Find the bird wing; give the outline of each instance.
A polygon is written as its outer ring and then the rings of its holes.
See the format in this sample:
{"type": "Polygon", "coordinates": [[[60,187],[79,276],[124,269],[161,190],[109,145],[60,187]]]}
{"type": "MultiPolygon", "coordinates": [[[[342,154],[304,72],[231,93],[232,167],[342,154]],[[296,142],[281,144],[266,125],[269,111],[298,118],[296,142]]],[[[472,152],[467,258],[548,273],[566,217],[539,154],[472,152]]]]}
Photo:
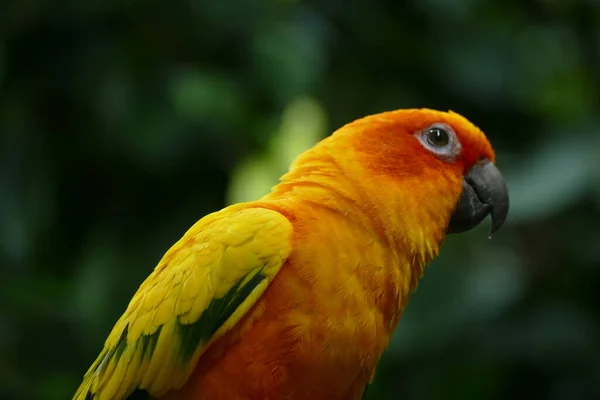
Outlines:
{"type": "Polygon", "coordinates": [[[285,216],[268,208],[228,208],[202,218],[165,254],[155,269],[139,288],[122,317],[118,320],[106,341],[102,351],[85,375],[82,383],[73,400],[123,400],[136,389],[146,390],[153,396],[160,396],[169,390],[181,388],[192,373],[199,358],[214,341],[233,328],[263,294],[289,256],[291,249],[292,225],[285,216]]]}

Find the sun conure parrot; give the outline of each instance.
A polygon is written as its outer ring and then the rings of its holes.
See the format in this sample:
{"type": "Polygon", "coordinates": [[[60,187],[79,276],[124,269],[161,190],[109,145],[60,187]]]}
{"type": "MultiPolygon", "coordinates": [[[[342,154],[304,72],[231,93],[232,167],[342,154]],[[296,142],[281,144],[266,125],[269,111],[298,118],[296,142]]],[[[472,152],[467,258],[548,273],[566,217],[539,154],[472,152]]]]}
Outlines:
{"type": "Polygon", "coordinates": [[[437,255],[446,234],[470,230],[491,214],[491,234],[501,227],[507,217],[509,205],[507,186],[495,164],[495,154],[483,132],[459,114],[425,109],[405,109],[368,116],[348,124],[300,155],[272,191],[257,201],[232,205],[199,220],[168,250],[149,277],[142,284],[107,339],[103,349],[86,374],[74,400],[143,398],[192,400],[317,399],[360,399],[374,376],[376,366],[427,263],[437,255]]]}

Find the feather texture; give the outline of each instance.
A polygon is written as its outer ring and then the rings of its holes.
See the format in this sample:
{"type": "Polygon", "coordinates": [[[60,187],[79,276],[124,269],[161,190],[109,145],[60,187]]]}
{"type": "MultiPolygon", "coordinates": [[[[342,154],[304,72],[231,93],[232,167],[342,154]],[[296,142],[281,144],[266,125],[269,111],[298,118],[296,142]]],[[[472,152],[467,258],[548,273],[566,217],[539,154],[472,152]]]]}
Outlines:
{"type": "Polygon", "coordinates": [[[451,216],[461,195],[464,172],[482,158],[494,160],[493,149],[481,131],[460,115],[429,110],[400,110],[362,118],[345,126],[298,157],[271,192],[258,201],[232,206],[201,219],[168,251],[148,279],[141,286],[107,340],[103,350],[86,375],[74,399],[121,400],[136,389],[146,389],[153,397],[167,400],[360,399],[374,375],[377,364],[426,265],[438,254],[451,216]],[[438,158],[421,144],[415,135],[433,124],[445,124],[453,128],[462,150],[452,160],[438,158]]]}
{"type": "Polygon", "coordinates": [[[186,382],[200,356],[216,340],[235,325],[250,309],[276,275],[291,251],[291,224],[285,217],[273,210],[252,207],[236,206],[207,216],[194,225],[165,255],[153,272],[141,286],[131,301],[126,311],[113,328],[100,355],[88,371],[74,399],[116,400],[125,398],[136,389],[144,389],[154,396],[159,396],[172,389],[178,389],[186,382]]]}

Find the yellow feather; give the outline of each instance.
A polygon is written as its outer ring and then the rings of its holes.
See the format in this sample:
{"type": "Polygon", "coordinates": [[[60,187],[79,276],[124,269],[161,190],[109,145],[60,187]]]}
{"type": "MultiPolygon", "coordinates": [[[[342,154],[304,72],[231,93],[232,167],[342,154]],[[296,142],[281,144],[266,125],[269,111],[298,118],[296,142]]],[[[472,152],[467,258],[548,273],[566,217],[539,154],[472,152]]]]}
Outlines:
{"type": "Polygon", "coordinates": [[[140,387],[150,390],[157,387],[156,382],[159,373],[170,353],[175,348],[172,342],[173,338],[173,333],[174,323],[170,322],[163,326],[155,349],[152,355],[151,361],[146,374],[141,382],[140,387]]]}
{"type": "Polygon", "coordinates": [[[124,363],[124,358],[120,358],[119,362],[114,362],[115,365],[113,373],[110,375],[105,377],[105,383],[101,387],[100,395],[99,396],[99,400],[107,400],[119,398],[116,395],[122,382],[122,377],[124,376],[125,372],[126,363],[124,363]]]}
{"type": "Polygon", "coordinates": [[[134,387],[132,384],[133,383],[133,379],[137,373],[137,370],[139,366],[139,361],[141,353],[135,351],[135,348],[124,350],[128,355],[124,373],[121,377],[121,383],[117,392],[112,398],[122,398],[127,396],[133,391],[134,387]]]}
{"type": "Polygon", "coordinates": [[[221,336],[225,332],[231,329],[241,318],[264,292],[267,287],[269,282],[267,280],[263,280],[260,284],[258,284],[248,297],[246,301],[237,308],[232,315],[223,325],[217,332],[216,337],[221,336]]]}
{"type": "Polygon", "coordinates": [[[198,319],[207,306],[211,299],[217,297],[214,293],[213,285],[211,281],[213,274],[206,275],[202,274],[191,284],[192,289],[196,288],[197,297],[195,298],[191,308],[187,313],[182,314],[184,324],[185,323],[189,323],[198,319]],[[206,279],[201,279],[201,277],[206,277],[206,279]],[[205,280],[206,284],[202,284],[205,280]]]}
{"type": "Polygon", "coordinates": [[[165,324],[174,317],[175,304],[175,300],[171,297],[167,297],[160,304],[156,310],[156,315],[155,313],[153,324],[157,325],[161,325],[165,324]]]}
{"type": "MultiPolygon", "coordinates": [[[[243,204],[230,207],[205,217],[192,226],[165,254],[157,266],[135,294],[123,316],[118,320],[105,343],[105,348],[87,373],[74,399],[83,400],[89,392],[96,399],[121,400],[136,388],[145,389],[153,396],[159,396],[172,389],[180,388],[188,378],[200,357],[212,343],[233,327],[252,307],[284,263],[291,251],[292,226],[286,217],[275,211],[243,204]],[[220,326],[213,326],[218,320],[213,313],[203,329],[194,331],[194,326],[214,300],[222,299],[226,296],[239,296],[241,288],[252,283],[254,287],[235,309],[226,309],[228,317],[220,326]],[[213,331],[211,338],[192,336],[213,331]],[[263,280],[255,282],[259,271],[263,280]]],[[[230,302],[226,300],[217,310],[222,313],[230,302]]]]}
{"type": "Polygon", "coordinates": [[[117,364],[115,360],[109,357],[107,353],[99,364],[96,370],[93,371],[94,384],[93,387],[96,393],[100,388],[105,379],[108,379],[113,373],[117,364]]]}
{"type": "MultiPolygon", "coordinates": [[[[188,277],[187,276],[185,280],[181,286],[181,289],[178,295],[180,301],[184,301],[189,300],[198,301],[199,293],[200,289],[204,283],[206,274],[200,271],[192,271],[188,277]]],[[[189,308],[184,308],[186,309],[178,310],[178,312],[184,312],[189,310],[189,308]]]]}
{"type": "Polygon", "coordinates": [[[152,323],[151,319],[152,315],[149,313],[143,313],[135,318],[129,330],[128,337],[128,341],[133,341],[137,338],[144,334],[147,329],[152,326],[151,323],[152,323]]]}

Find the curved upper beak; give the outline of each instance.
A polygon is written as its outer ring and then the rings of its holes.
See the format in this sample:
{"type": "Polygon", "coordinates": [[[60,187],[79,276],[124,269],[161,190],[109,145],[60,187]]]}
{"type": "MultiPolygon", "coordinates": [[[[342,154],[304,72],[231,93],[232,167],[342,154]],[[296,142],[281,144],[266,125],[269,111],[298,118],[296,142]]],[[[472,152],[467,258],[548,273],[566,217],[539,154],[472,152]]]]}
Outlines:
{"type": "Polygon", "coordinates": [[[473,166],[463,178],[463,190],[455,210],[450,220],[447,233],[460,233],[471,229],[478,225],[488,214],[491,214],[492,222],[490,232],[490,236],[496,232],[504,223],[507,217],[509,209],[509,202],[508,189],[505,181],[500,172],[494,164],[488,160],[482,160],[473,166]]]}

